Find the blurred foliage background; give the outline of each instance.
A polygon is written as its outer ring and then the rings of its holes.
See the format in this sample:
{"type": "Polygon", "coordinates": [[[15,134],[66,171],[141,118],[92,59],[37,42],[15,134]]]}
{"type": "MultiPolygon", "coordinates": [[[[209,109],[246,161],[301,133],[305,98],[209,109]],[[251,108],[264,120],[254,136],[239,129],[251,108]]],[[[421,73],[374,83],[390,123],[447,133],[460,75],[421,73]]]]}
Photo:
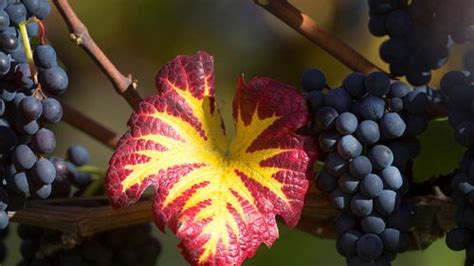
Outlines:
{"type": "MultiPolygon", "coordinates": [[[[322,69],[327,75],[330,86],[338,86],[349,71],[346,67],[257,6],[250,0],[231,0],[227,1],[207,0],[154,1],[150,0],[70,0],[71,4],[89,29],[90,33],[123,73],[132,73],[139,82],[139,91],[143,97],[157,92],[154,86],[154,75],[161,66],[178,54],[191,54],[204,49],[215,56],[217,94],[226,119],[230,123],[230,105],[238,76],[243,72],[248,79],[254,76],[267,76],[297,86],[300,74],[305,68],[314,67],[322,69]]],[[[131,110],[124,100],[115,94],[111,84],[84,52],[69,40],[67,29],[57,12],[52,14],[46,21],[48,39],[55,47],[70,76],[71,83],[70,88],[64,100],[119,133],[124,133],[131,110]]],[[[377,64],[387,68],[378,57],[378,48],[383,39],[370,36],[367,29],[368,13],[366,1],[342,0],[293,0],[294,4],[314,18],[325,28],[333,32],[377,64]]],[[[280,237],[271,250],[262,246],[255,257],[247,261],[245,265],[346,265],[335,249],[335,241],[318,239],[298,231],[290,231],[282,224],[280,237]]],[[[440,240],[424,251],[400,254],[393,265],[462,265],[463,254],[450,251],[444,246],[444,241],[440,240]]],[[[91,151],[94,164],[105,168],[112,151],[67,125],[63,124],[56,127],[59,143],[58,152],[64,152],[69,145],[79,143],[86,145],[91,151]]],[[[163,251],[158,265],[186,265],[176,246],[178,241],[171,232],[164,234],[155,230],[163,246],[163,251]]],[[[18,257],[18,240],[11,236],[9,246],[12,253],[5,265],[14,265],[18,257]]],[[[456,67],[460,56],[455,54],[447,67],[456,67]]],[[[436,72],[433,84],[437,84],[441,70],[436,72]]]]}

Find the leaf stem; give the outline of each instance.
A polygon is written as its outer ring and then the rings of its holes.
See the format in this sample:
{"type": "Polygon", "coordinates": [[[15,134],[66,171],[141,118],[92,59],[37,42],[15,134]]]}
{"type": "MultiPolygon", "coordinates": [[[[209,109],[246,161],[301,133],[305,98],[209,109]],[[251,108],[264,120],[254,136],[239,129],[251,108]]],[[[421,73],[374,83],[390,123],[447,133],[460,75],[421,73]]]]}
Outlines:
{"type": "Polygon", "coordinates": [[[34,66],[34,62],[32,50],[26,26],[29,22],[30,21],[22,21],[19,25],[20,35],[21,33],[22,42],[24,47],[25,53],[27,60],[30,65],[30,67],[33,66],[32,69],[34,66]]]}

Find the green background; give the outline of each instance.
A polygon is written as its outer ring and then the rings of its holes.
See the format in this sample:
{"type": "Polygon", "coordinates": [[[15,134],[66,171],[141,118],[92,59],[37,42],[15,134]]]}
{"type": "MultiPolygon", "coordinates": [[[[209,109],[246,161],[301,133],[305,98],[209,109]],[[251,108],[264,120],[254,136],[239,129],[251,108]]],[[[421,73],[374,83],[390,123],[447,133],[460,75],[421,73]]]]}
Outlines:
{"type": "MultiPolygon", "coordinates": [[[[178,1],[164,0],[70,0],[73,6],[88,28],[93,37],[123,73],[131,73],[139,82],[138,89],[143,97],[155,93],[154,76],[161,66],[178,54],[191,54],[199,50],[205,50],[214,55],[216,68],[216,87],[219,102],[227,122],[231,114],[230,105],[237,79],[242,72],[249,78],[255,76],[267,76],[297,86],[300,75],[305,68],[314,67],[322,69],[327,74],[330,87],[338,86],[349,70],[319,48],[302,37],[249,0],[182,0],[178,1]]],[[[115,93],[110,83],[86,54],[69,40],[66,26],[55,11],[46,21],[48,39],[55,47],[70,76],[71,86],[63,100],[119,133],[124,133],[131,110],[124,100],[115,93]]],[[[378,46],[383,39],[370,36],[367,29],[368,13],[366,1],[342,0],[294,0],[293,4],[304,10],[324,27],[352,45],[357,50],[381,66],[387,68],[378,57],[378,46]]],[[[334,240],[322,240],[298,231],[290,231],[280,224],[280,238],[270,250],[262,246],[255,257],[247,261],[245,265],[345,265],[343,259],[336,253],[334,240]]],[[[449,251],[441,239],[425,251],[400,254],[393,265],[462,265],[463,253],[449,251]]],[[[62,155],[70,144],[80,143],[86,145],[92,153],[93,164],[105,168],[112,151],[67,125],[61,124],[55,128],[59,140],[58,153],[62,155]]],[[[164,246],[159,265],[186,265],[176,246],[178,241],[171,232],[165,234],[155,231],[164,246]]],[[[10,233],[9,247],[12,253],[5,265],[13,265],[18,258],[18,239],[10,233]]],[[[459,63],[459,54],[453,54],[449,63],[453,68],[459,63]]],[[[433,84],[437,84],[441,71],[436,72],[433,84]]]]}

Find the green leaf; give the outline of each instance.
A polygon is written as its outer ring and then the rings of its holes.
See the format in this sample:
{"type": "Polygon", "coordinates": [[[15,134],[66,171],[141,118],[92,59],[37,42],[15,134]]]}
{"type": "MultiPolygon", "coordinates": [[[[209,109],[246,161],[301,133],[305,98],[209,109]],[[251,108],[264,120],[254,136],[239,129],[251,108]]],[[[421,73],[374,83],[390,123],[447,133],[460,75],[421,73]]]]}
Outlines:
{"type": "Polygon", "coordinates": [[[448,121],[446,120],[434,120],[430,122],[427,130],[420,137],[421,147],[421,151],[418,157],[414,161],[413,171],[414,179],[413,177],[414,182],[420,183],[439,176],[449,174],[457,167],[465,149],[457,143],[454,138],[454,132],[448,121]]]}

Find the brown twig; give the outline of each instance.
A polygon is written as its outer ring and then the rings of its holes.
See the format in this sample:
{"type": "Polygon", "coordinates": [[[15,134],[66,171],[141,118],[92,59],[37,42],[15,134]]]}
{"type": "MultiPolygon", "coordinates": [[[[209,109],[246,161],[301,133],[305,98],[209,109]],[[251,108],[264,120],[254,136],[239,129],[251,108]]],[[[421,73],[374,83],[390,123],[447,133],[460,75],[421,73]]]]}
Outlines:
{"type": "Polygon", "coordinates": [[[110,148],[114,150],[116,146],[119,139],[119,137],[116,133],[102,125],[98,122],[87,116],[65,103],[61,102],[63,109],[64,114],[63,119],[65,122],[78,129],[110,148]]]}
{"type": "Polygon", "coordinates": [[[304,13],[302,12],[285,0],[255,0],[256,3],[271,13],[301,34],[316,44],[352,70],[366,74],[376,71],[382,71],[382,70],[348,45],[338,38],[318,25],[314,20],[304,13]]]}
{"type": "MultiPolygon", "coordinates": [[[[80,198],[58,199],[33,202],[29,202],[25,208],[16,212],[9,212],[10,219],[14,222],[61,231],[73,239],[80,240],[101,232],[152,221],[152,199],[144,199],[139,202],[124,209],[114,210],[108,205],[108,201],[103,197],[94,197],[92,198],[80,198]]],[[[425,249],[433,242],[443,236],[445,232],[455,227],[453,218],[456,208],[452,201],[431,196],[426,196],[409,199],[417,209],[412,222],[410,249],[415,250],[425,249]]],[[[314,190],[308,194],[301,218],[297,228],[319,238],[336,239],[334,224],[338,212],[333,209],[325,196],[314,190]]]]}
{"type": "Polygon", "coordinates": [[[53,0],[54,3],[59,12],[68,26],[71,38],[74,42],[85,50],[94,60],[113,84],[116,90],[128,103],[133,109],[137,108],[141,98],[136,90],[137,84],[133,79],[131,75],[126,76],[122,74],[104,53],[91,37],[86,26],[82,22],[71,7],[67,0],[53,0]]]}

